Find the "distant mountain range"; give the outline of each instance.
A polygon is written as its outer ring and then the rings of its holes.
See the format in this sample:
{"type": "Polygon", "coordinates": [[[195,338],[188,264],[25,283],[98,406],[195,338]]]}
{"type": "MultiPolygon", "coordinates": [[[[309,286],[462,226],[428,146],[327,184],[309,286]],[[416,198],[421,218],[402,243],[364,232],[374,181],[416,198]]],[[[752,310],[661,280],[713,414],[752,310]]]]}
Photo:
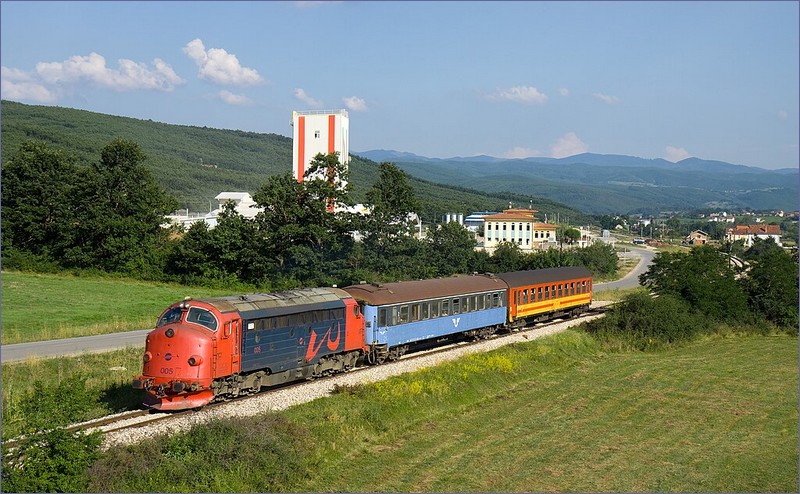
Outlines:
{"type": "Polygon", "coordinates": [[[798,169],[771,170],[697,158],[688,158],[676,163],[661,159],[646,159],[632,156],[585,153],[563,158],[538,157],[521,159],[506,159],[483,155],[470,157],[432,158],[391,150],[371,150],[352,153],[377,162],[392,161],[412,176],[432,181],[490,192],[504,191],[548,198],[593,214],[616,213],[640,213],[653,214],[662,211],[684,211],[694,209],[773,209],[798,210],[798,169]]]}

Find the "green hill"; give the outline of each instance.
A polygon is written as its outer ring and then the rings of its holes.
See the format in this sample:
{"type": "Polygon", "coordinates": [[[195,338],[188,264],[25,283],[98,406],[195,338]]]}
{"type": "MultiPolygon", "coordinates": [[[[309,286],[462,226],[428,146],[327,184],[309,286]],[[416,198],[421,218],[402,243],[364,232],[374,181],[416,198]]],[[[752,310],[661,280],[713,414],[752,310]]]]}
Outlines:
{"type": "MultiPolygon", "coordinates": [[[[146,162],[157,182],[178,199],[181,207],[196,212],[208,211],[212,205],[216,208],[215,196],[224,191],[242,191],[254,193],[269,176],[291,171],[292,151],[292,138],[279,135],[169,124],[60,107],[29,105],[3,100],[2,105],[2,159],[9,159],[25,140],[41,141],[75,155],[85,164],[99,159],[99,150],[114,138],[121,137],[137,142],[148,157],[146,162]]],[[[517,207],[532,204],[533,208],[548,214],[558,213],[578,224],[590,221],[585,214],[552,200],[532,197],[509,190],[495,187],[490,194],[458,187],[449,187],[418,179],[412,179],[411,183],[422,206],[423,222],[438,222],[445,212],[500,211],[511,202],[517,207]]],[[[350,165],[350,178],[355,200],[363,201],[367,190],[378,178],[377,162],[353,156],[350,165]]]]}

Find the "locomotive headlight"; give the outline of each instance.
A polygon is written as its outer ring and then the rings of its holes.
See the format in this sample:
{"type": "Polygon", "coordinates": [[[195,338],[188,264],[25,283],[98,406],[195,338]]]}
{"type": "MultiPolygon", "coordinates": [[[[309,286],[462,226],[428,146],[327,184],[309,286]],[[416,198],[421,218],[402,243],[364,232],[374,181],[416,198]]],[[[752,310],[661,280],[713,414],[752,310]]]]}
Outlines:
{"type": "Polygon", "coordinates": [[[165,331],[165,335],[170,338],[174,336],[175,332],[173,328],[170,328],[165,331]]]}
{"type": "Polygon", "coordinates": [[[202,357],[201,357],[197,355],[192,355],[188,360],[188,364],[191,366],[196,366],[201,364],[202,362],[202,357]]]}
{"type": "Polygon", "coordinates": [[[144,363],[145,363],[149,362],[152,358],[152,354],[149,351],[144,353],[143,358],[144,363]]]}

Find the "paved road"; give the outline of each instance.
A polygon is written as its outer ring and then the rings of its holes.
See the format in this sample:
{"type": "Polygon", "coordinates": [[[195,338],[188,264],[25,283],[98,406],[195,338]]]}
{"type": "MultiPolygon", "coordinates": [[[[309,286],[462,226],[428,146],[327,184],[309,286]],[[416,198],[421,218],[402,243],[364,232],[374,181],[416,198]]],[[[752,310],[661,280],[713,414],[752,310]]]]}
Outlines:
{"type": "Polygon", "coordinates": [[[629,251],[623,255],[634,257],[639,257],[640,261],[636,267],[623,278],[612,282],[602,283],[597,283],[592,286],[595,291],[601,291],[615,289],[629,289],[639,286],[639,275],[645,272],[648,268],[656,254],[656,251],[643,248],[629,248],[629,251]]]}
{"type": "Polygon", "coordinates": [[[127,332],[44,341],[4,345],[0,349],[0,359],[2,363],[24,360],[30,357],[51,357],[73,355],[84,353],[98,353],[128,347],[144,346],[146,334],[152,329],[147,329],[127,332]]]}
{"type": "MultiPolygon", "coordinates": [[[[73,355],[84,353],[96,353],[128,347],[144,347],[145,338],[150,329],[127,332],[37,342],[3,345],[0,349],[0,359],[2,363],[18,361],[33,357],[51,357],[73,355]]],[[[614,289],[624,289],[638,286],[638,276],[646,270],[655,255],[654,251],[646,249],[633,248],[625,255],[639,257],[640,261],[636,268],[623,278],[617,281],[594,284],[594,290],[599,291],[614,289]]]]}

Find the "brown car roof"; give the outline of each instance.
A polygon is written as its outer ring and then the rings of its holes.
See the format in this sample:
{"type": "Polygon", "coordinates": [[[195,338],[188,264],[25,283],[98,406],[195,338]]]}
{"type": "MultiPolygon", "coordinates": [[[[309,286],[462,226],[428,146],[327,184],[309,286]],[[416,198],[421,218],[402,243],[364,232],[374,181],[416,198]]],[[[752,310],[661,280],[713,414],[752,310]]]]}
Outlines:
{"type": "Polygon", "coordinates": [[[360,284],[342,288],[360,302],[375,306],[398,303],[409,302],[433,298],[462,295],[473,293],[507,289],[506,284],[497,277],[489,275],[457,275],[452,277],[380,284],[360,284]]]}
{"type": "Polygon", "coordinates": [[[506,282],[510,288],[520,287],[544,283],[552,283],[592,277],[591,271],[584,267],[559,267],[525,271],[519,271],[497,274],[496,276],[506,282]]]}

